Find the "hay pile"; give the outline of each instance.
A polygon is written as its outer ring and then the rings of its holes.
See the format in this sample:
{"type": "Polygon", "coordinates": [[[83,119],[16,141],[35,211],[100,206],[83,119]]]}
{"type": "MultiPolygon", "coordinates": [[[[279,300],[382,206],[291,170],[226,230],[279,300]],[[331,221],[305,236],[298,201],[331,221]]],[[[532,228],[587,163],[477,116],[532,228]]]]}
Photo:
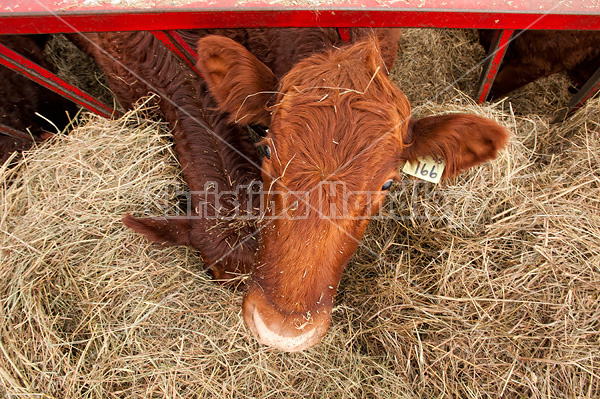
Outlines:
{"type": "Polygon", "coordinates": [[[600,184],[600,100],[594,100],[566,124],[549,126],[552,115],[514,115],[508,101],[478,108],[464,95],[456,92],[445,104],[422,100],[418,113],[470,111],[499,120],[515,134],[508,150],[499,159],[438,187],[408,180],[392,193],[395,218],[374,221],[343,277],[331,328],[321,345],[304,353],[286,354],[257,345],[244,328],[240,313],[242,293],[227,290],[209,281],[195,252],[184,248],[159,248],[124,228],[119,219],[126,212],[160,214],[169,198],[163,187],[182,183],[165,126],[152,120],[143,108],[113,122],[87,115],[72,133],[25,154],[15,169],[2,169],[0,206],[0,391],[4,396],[66,398],[194,397],[403,398],[440,397],[599,397],[600,391],[600,184]]]}

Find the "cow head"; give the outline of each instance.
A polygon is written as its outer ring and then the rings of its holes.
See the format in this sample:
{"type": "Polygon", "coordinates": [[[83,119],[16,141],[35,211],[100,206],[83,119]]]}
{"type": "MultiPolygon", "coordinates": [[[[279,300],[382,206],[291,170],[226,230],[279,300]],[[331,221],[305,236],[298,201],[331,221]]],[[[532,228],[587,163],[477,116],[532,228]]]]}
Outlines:
{"type": "Polygon", "coordinates": [[[298,63],[279,81],[270,70],[242,46],[224,37],[210,36],[200,39],[198,67],[222,111],[229,113],[232,123],[267,125],[269,131],[263,142],[267,154],[262,163],[262,174],[267,206],[261,226],[258,255],[243,306],[243,317],[251,332],[263,343],[288,351],[299,351],[317,344],[328,329],[337,288],[343,269],[358,246],[370,218],[382,205],[391,182],[400,178],[397,171],[401,162],[429,155],[446,160],[445,177],[453,176],[467,168],[494,158],[507,141],[507,131],[492,121],[472,115],[444,115],[415,120],[410,117],[411,109],[407,98],[387,77],[376,39],[371,39],[311,56],[298,63]]]}

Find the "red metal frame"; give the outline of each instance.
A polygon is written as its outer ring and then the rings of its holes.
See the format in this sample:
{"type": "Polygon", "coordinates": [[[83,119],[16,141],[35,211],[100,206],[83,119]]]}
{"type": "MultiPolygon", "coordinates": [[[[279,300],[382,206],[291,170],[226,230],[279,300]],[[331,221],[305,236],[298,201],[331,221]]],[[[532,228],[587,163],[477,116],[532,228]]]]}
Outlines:
{"type": "Polygon", "coordinates": [[[0,134],[3,134],[14,138],[21,139],[25,139],[30,141],[33,142],[32,136],[28,134],[21,131],[0,123],[0,134]]]}
{"type": "Polygon", "coordinates": [[[340,28],[337,28],[338,33],[342,41],[346,42],[350,42],[352,39],[350,28],[344,28],[338,27],[340,28]]]}
{"type": "MultiPolygon", "coordinates": [[[[350,41],[350,27],[416,27],[497,29],[501,32],[485,67],[477,97],[478,103],[485,100],[505,51],[510,34],[514,29],[600,30],[600,7],[592,1],[580,0],[561,1],[533,0],[515,0],[509,1],[487,0],[478,2],[471,0],[360,0],[354,2],[340,2],[344,0],[323,0],[317,5],[284,5],[263,0],[220,0],[211,3],[195,0],[179,0],[176,8],[170,0],[136,0],[135,7],[129,6],[130,1],[110,2],[95,0],[4,0],[0,6],[0,34],[25,34],[149,30],[189,66],[195,70],[196,56],[174,29],[252,27],[337,27],[343,41],[350,41]]],[[[66,83],[53,74],[2,45],[0,51],[0,64],[7,66],[94,112],[104,116],[114,115],[114,111],[80,90],[66,83]]],[[[573,110],[577,108],[600,87],[598,72],[595,81],[589,81],[573,99],[573,110]]]]}
{"type": "Polygon", "coordinates": [[[574,110],[579,108],[600,89],[600,67],[579,91],[571,100],[569,106],[574,110]]]}
{"type": "Polygon", "coordinates": [[[169,31],[152,31],[151,33],[183,61],[192,69],[199,73],[196,68],[198,58],[193,50],[181,37],[175,30],[171,30],[169,31]]]}
{"type": "Polygon", "coordinates": [[[587,100],[600,90],[600,67],[579,91],[571,99],[568,105],[568,108],[561,112],[553,122],[555,123],[563,121],[566,118],[571,115],[584,105],[587,100]]]}
{"type": "Polygon", "coordinates": [[[292,6],[266,0],[221,0],[214,2],[183,0],[175,7],[172,0],[140,0],[134,2],[135,6],[128,6],[129,1],[113,2],[87,0],[5,0],[0,7],[0,33],[44,33],[108,31],[158,30],[241,27],[305,27],[314,26],[337,27],[359,27],[363,26],[509,29],[582,29],[600,30],[600,11],[596,2],[583,0],[557,1],[538,0],[486,1],[460,0],[359,0],[355,2],[344,2],[340,0],[321,0],[318,6],[310,4],[292,6]]]}
{"type": "Polygon", "coordinates": [[[195,11],[169,11],[164,13],[141,11],[118,14],[100,12],[82,14],[34,15],[13,15],[1,14],[0,34],[16,33],[21,34],[90,32],[95,31],[170,30],[179,29],[220,28],[243,27],[247,28],[262,27],[362,27],[366,26],[448,28],[517,29],[557,29],[580,30],[600,30],[600,21],[596,15],[563,15],[535,13],[528,13],[466,12],[462,14],[452,11],[413,11],[391,10],[366,10],[337,11],[329,10],[243,11],[245,10],[201,12],[195,11]]]}
{"type": "Polygon", "coordinates": [[[491,43],[487,59],[483,66],[483,68],[477,91],[475,97],[478,104],[484,103],[488,96],[494,81],[503,58],[508,48],[508,45],[513,35],[514,30],[498,30],[495,33],[491,43]]]}
{"type": "Polygon", "coordinates": [[[69,84],[51,72],[24,57],[18,53],[0,43],[0,65],[6,66],[51,90],[73,101],[94,113],[106,117],[111,117],[115,112],[113,109],[103,104],[85,92],[69,84]]]}

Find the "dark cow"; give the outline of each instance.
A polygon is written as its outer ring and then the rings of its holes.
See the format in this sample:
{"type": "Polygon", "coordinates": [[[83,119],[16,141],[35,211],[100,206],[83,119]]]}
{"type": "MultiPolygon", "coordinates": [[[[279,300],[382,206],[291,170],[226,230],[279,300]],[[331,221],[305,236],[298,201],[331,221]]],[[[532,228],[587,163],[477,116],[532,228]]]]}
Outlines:
{"type": "MultiPolygon", "coordinates": [[[[490,98],[499,98],[537,79],[559,73],[566,73],[576,90],[580,89],[600,66],[600,32],[594,31],[544,31],[528,30],[526,31],[516,31],[510,43],[490,92],[490,98]]],[[[494,31],[487,30],[479,30],[480,42],[488,52],[494,31]]]]}
{"type": "MultiPolygon", "coordinates": [[[[200,80],[176,65],[171,55],[151,37],[143,33],[91,35],[92,39],[135,73],[131,73],[105,56],[96,55],[105,69],[116,93],[125,93],[127,102],[151,89],[162,95],[161,107],[174,130],[176,149],[181,161],[185,178],[192,190],[204,190],[207,179],[215,179],[230,188],[256,180],[258,170],[251,167],[248,139],[240,126],[259,125],[266,127],[266,136],[261,143],[267,155],[262,162],[263,199],[259,225],[259,243],[244,250],[234,242],[251,242],[240,238],[253,235],[251,229],[233,233],[235,240],[227,240],[234,228],[216,226],[217,236],[209,236],[212,224],[201,217],[186,220],[125,218],[125,223],[154,241],[165,244],[188,244],[199,249],[218,278],[252,271],[243,305],[243,317],[248,327],[260,342],[288,351],[302,350],[317,344],[327,331],[338,284],[344,267],[357,248],[371,216],[381,207],[392,181],[400,179],[397,169],[400,164],[427,155],[446,161],[445,177],[451,177],[468,168],[494,158],[507,141],[508,132],[493,121],[473,115],[453,114],[414,119],[407,99],[387,76],[395,58],[398,34],[395,30],[355,30],[355,43],[344,45],[334,29],[274,29],[262,30],[221,31],[219,36],[203,32],[185,33],[188,42],[203,36],[197,43],[198,67],[204,79],[200,80]],[[212,133],[234,144],[239,153],[222,146],[212,133]],[[236,251],[244,251],[242,261],[224,262],[236,251]],[[215,250],[220,261],[205,254],[215,250]],[[145,79],[149,85],[141,84],[137,78],[145,79]],[[209,98],[205,85],[214,99],[209,98]]],[[[192,199],[192,210],[197,202],[204,203],[205,193],[192,199]]],[[[245,192],[237,198],[239,204],[251,194],[245,192]]],[[[227,213],[232,208],[223,204],[227,213]]]]}

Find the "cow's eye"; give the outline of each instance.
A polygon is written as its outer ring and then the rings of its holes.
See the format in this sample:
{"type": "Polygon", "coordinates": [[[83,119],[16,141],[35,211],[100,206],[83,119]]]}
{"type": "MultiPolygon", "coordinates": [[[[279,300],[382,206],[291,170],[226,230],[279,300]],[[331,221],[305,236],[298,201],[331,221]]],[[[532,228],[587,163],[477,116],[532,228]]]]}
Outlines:
{"type": "Polygon", "coordinates": [[[387,181],[386,181],[382,187],[382,190],[388,190],[391,186],[393,184],[393,180],[391,179],[387,181]]]}
{"type": "Polygon", "coordinates": [[[264,151],[265,155],[268,159],[271,159],[271,151],[269,146],[268,145],[264,147],[264,151]]]}

